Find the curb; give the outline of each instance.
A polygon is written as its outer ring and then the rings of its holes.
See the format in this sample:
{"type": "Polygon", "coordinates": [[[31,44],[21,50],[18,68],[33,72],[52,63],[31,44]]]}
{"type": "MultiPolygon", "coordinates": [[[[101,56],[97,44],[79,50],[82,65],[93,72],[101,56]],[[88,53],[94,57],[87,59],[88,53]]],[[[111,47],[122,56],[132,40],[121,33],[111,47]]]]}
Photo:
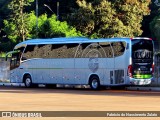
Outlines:
{"type": "Polygon", "coordinates": [[[0,86],[25,86],[24,83],[0,83],[0,86]]]}
{"type": "Polygon", "coordinates": [[[127,87],[127,90],[131,90],[144,91],[155,91],[160,92],[160,87],[127,87]]]}
{"type": "MultiPolygon", "coordinates": [[[[126,90],[139,91],[155,91],[160,92],[160,87],[126,87],[126,90]]],[[[25,86],[24,83],[0,83],[0,86],[9,86],[20,87],[24,87],[25,86]]],[[[83,86],[78,86],[76,87],[74,88],[83,88],[81,87],[83,86]]],[[[57,87],[62,87],[62,85],[57,85],[57,87]]],[[[44,85],[39,85],[40,87],[44,87],[44,85]]],[[[87,87],[83,87],[84,88],[89,88],[87,87]]],[[[65,87],[67,87],[66,85],[65,87]]]]}

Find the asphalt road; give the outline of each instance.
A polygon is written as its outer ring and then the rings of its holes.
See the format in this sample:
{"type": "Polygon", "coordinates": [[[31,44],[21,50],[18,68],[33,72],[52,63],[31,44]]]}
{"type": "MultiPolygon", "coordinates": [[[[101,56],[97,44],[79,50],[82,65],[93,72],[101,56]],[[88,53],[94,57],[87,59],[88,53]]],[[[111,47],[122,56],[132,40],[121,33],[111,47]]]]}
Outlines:
{"type": "MultiPolygon", "coordinates": [[[[8,87],[0,86],[0,111],[160,111],[160,92],[144,91],[136,91],[114,90],[107,90],[95,91],[87,89],[82,89],[60,88],[55,89],[39,88],[30,88],[32,89],[21,87],[8,87]]],[[[43,118],[30,118],[39,120],[43,119],[58,120],[78,120],[88,120],[92,119],[99,120],[109,120],[118,120],[138,120],[136,119],[143,120],[159,120],[160,118],[160,117],[105,117],[99,117],[101,118],[95,117],[65,117],[61,116],[63,117],[43,118]]],[[[7,119],[11,120],[11,118],[0,118],[0,120],[2,119],[6,120],[7,119]]],[[[15,118],[13,119],[17,119],[21,120],[22,118],[15,118]]],[[[23,118],[24,119],[28,120],[28,118],[23,118]]]]}

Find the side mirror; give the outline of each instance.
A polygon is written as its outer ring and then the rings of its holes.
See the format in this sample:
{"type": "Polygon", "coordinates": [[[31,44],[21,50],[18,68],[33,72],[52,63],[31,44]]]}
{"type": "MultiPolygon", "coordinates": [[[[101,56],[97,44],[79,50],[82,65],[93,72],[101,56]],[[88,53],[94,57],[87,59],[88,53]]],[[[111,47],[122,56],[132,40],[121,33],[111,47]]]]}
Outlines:
{"type": "Polygon", "coordinates": [[[9,60],[8,59],[8,53],[5,57],[5,61],[9,60]]]}

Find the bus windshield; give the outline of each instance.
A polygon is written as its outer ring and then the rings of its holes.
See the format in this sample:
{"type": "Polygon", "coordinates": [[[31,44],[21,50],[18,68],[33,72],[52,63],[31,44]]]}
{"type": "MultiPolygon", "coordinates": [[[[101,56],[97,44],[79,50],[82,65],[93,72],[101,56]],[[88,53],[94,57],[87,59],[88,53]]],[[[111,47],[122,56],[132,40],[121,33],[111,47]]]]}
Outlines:
{"type": "Polygon", "coordinates": [[[136,39],[134,40],[132,40],[132,56],[133,60],[138,60],[133,62],[150,62],[146,60],[149,60],[147,59],[152,60],[153,58],[153,44],[151,40],[136,39]]]}
{"type": "Polygon", "coordinates": [[[146,78],[146,79],[151,77],[152,73],[153,56],[153,44],[152,40],[138,39],[133,39],[132,42],[132,61],[133,73],[133,77],[136,78],[146,78]]]}

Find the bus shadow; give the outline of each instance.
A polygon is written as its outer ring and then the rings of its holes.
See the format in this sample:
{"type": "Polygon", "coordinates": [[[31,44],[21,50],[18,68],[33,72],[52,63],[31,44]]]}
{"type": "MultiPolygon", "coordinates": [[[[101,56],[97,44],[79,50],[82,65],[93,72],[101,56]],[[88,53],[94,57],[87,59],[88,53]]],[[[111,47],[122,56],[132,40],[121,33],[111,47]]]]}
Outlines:
{"type": "Polygon", "coordinates": [[[65,88],[61,87],[55,88],[47,88],[43,87],[33,88],[17,87],[11,86],[0,86],[0,94],[3,93],[11,93],[15,94],[13,93],[26,94],[45,94],[43,93],[50,94],[60,94],[65,95],[63,94],[70,95],[68,94],[80,95],[84,95],[95,96],[93,95],[100,96],[119,96],[136,97],[141,97],[139,96],[148,97],[158,97],[160,96],[160,92],[148,91],[125,90],[115,90],[107,89],[95,91],[88,88],[65,88]]]}

